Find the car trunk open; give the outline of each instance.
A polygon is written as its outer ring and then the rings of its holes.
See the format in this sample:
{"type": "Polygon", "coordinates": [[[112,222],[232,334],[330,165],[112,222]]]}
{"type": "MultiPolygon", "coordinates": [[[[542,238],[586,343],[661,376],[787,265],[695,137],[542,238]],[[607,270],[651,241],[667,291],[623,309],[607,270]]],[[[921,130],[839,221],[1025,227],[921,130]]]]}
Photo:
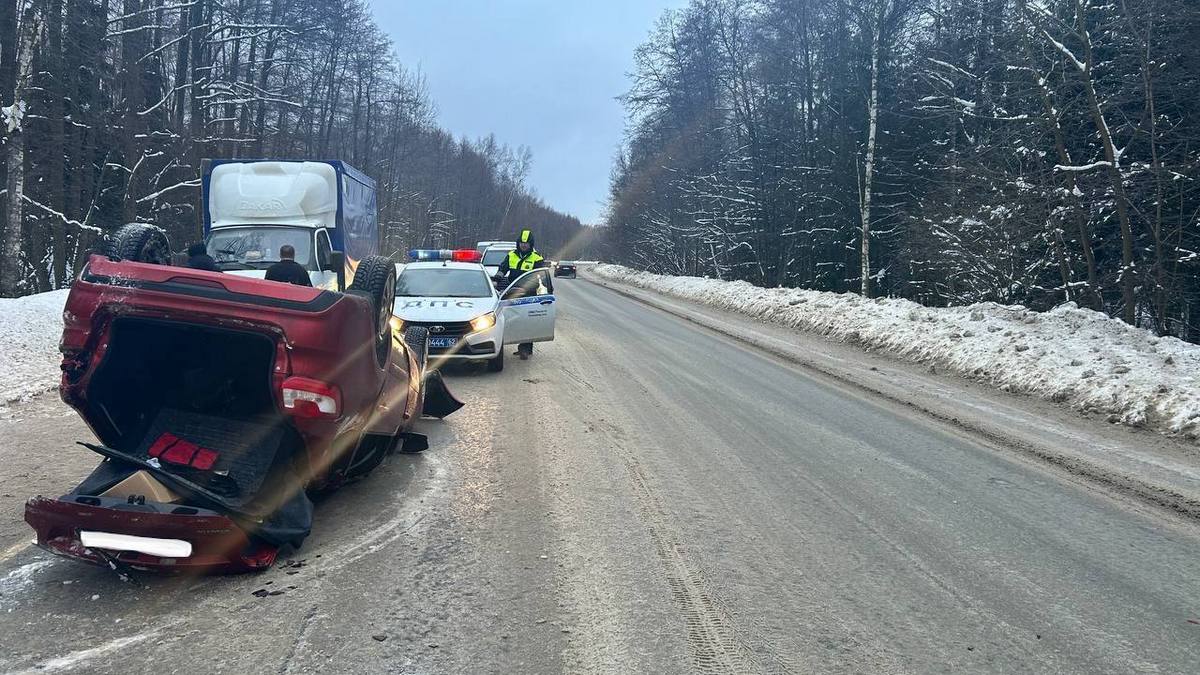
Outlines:
{"type": "Polygon", "coordinates": [[[144,318],[117,317],[108,330],[106,350],[88,386],[86,404],[103,445],[86,444],[106,459],[67,496],[29,503],[27,517],[52,549],[77,557],[108,556],[135,566],[149,559],[136,543],[123,550],[91,553],[81,542],[90,532],[69,526],[80,521],[103,524],[103,532],[123,541],[142,541],[139,537],[169,533],[197,550],[193,560],[177,561],[180,567],[212,565],[215,559],[241,560],[248,567],[270,564],[279,545],[299,546],[311,528],[312,505],[304,491],[302,442],[287,418],[279,413],[273,390],[276,344],[272,336],[262,333],[144,318]]]}
{"type": "Polygon", "coordinates": [[[110,329],[107,350],[90,384],[87,399],[99,414],[91,418],[112,428],[99,430],[109,446],[122,450],[132,450],[141,442],[148,429],[164,409],[236,420],[269,420],[278,417],[271,383],[276,351],[274,341],[264,334],[197,325],[139,318],[115,318],[110,329]]]}

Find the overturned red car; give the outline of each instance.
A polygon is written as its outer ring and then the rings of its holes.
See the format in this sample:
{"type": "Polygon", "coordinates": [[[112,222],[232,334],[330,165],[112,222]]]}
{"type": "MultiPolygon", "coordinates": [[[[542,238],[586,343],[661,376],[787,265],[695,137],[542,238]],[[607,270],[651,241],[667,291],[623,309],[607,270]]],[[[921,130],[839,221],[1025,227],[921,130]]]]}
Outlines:
{"type": "Polygon", "coordinates": [[[36,497],[27,501],[25,519],[37,532],[37,545],[54,553],[116,568],[221,571],[247,571],[270,567],[282,546],[298,547],[310,531],[313,514],[309,493],[332,489],[372,471],[390,451],[419,452],[427,448],[426,438],[413,432],[413,423],[424,414],[442,418],[460,408],[435,371],[424,375],[428,336],[421,327],[395,335],[390,321],[395,285],[395,266],[382,256],[360,260],[352,285],[343,293],[225,274],[92,255],[72,288],[63,315],[61,397],[86,420],[99,442],[82,444],[104,457],[96,470],[70,492],[57,498],[36,497]]]}

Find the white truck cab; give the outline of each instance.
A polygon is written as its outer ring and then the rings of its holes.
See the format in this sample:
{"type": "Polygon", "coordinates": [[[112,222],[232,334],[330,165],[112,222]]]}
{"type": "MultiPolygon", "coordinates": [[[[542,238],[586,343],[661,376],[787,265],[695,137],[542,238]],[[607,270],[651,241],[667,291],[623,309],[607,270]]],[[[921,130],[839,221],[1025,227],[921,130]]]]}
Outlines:
{"type": "Polygon", "coordinates": [[[350,285],[359,260],[380,253],[374,181],[342,162],[243,160],[212,160],[207,163],[202,177],[206,247],[222,271],[238,275],[263,278],[269,266],[279,261],[279,250],[284,244],[293,246],[297,263],[307,268],[312,286],[340,291],[350,285]]]}

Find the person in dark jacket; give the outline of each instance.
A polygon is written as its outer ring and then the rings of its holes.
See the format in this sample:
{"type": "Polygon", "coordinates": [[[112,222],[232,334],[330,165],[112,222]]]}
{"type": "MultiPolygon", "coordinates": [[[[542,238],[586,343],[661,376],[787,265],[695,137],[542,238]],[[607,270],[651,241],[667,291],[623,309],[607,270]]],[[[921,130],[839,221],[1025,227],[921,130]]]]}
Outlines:
{"type": "Polygon", "coordinates": [[[186,265],[188,268],[209,271],[220,271],[214,259],[207,254],[207,250],[205,244],[201,243],[195,243],[188,247],[187,251],[188,257],[186,265]]]}
{"type": "Polygon", "coordinates": [[[312,286],[308,271],[294,260],[295,252],[293,245],[283,245],[280,249],[280,261],[270,266],[266,272],[266,280],[288,283],[303,286],[312,286]]]}
{"type": "MultiPolygon", "coordinates": [[[[534,238],[531,230],[525,229],[519,233],[516,243],[516,247],[502,262],[494,278],[507,280],[510,284],[527,272],[537,269],[544,269],[549,268],[549,262],[534,248],[534,238]]],[[[533,343],[521,343],[514,354],[523,360],[528,359],[533,353],[533,343]]],[[[553,294],[553,288],[550,274],[546,274],[542,281],[549,291],[553,294]]]]}

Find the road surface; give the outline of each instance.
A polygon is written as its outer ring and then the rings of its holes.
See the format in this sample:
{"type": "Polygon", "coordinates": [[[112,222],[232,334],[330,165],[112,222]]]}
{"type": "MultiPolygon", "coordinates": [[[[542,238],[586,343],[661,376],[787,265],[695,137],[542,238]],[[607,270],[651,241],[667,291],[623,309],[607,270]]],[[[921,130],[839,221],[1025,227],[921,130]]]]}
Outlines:
{"type": "Polygon", "coordinates": [[[318,503],[314,534],[286,565],[258,575],[208,578],[138,577],[136,583],[32,549],[18,509],[27,494],[63,492],[95,463],[85,450],[72,447],[87,431],[50,396],[19,408],[0,421],[0,456],[8,479],[0,505],[0,669],[8,672],[305,673],[311,672],[480,673],[1196,672],[1200,653],[1200,527],[985,444],[900,406],[880,401],[588,282],[561,280],[558,340],[499,374],[456,370],[446,379],[468,407],[445,422],[423,422],[433,449],[419,457],[395,456],[369,478],[318,503]],[[257,598],[259,588],[283,593],[257,598]]]}

